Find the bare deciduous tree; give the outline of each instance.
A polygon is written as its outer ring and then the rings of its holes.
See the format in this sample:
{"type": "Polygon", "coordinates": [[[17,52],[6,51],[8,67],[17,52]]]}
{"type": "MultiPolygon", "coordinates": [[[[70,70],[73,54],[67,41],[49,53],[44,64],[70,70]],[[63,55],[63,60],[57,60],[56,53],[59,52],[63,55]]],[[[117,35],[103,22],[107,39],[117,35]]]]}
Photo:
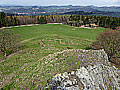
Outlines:
{"type": "Polygon", "coordinates": [[[0,51],[4,54],[4,58],[8,57],[6,56],[18,50],[20,46],[20,42],[18,36],[13,33],[12,30],[6,29],[1,29],[0,32],[0,51]]]}
{"type": "Polygon", "coordinates": [[[120,53],[120,31],[114,30],[110,31],[106,30],[108,31],[101,32],[97,37],[95,42],[92,42],[94,43],[90,46],[94,49],[104,49],[108,56],[108,57],[110,61],[113,57],[117,58],[120,53]]]}

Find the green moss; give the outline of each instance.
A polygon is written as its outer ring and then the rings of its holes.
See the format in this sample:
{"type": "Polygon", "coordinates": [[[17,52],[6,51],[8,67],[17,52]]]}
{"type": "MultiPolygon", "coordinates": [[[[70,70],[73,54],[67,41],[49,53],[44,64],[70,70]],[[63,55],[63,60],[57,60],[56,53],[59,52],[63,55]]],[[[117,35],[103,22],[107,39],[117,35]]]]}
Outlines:
{"type": "Polygon", "coordinates": [[[113,80],[109,77],[107,78],[111,81],[113,80]]]}
{"type": "Polygon", "coordinates": [[[81,63],[80,59],[75,66],[75,69],[78,69],[81,63]]]}

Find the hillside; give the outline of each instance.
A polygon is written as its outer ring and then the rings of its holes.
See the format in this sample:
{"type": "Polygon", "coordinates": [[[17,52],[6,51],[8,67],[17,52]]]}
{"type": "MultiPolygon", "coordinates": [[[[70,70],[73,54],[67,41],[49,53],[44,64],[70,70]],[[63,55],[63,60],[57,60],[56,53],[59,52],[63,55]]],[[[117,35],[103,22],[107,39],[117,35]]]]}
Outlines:
{"type": "Polygon", "coordinates": [[[108,12],[104,11],[95,11],[91,12],[81,11],[73,11],[69,12],[66,12],[63,14],[68,15],[86,15],[99,16],[107,16],[120,17],[120,12],[110,12],[106,11],[108,12]]]}
{"type": "Polygon", "coordinates": [[[59,58],[59,53],[51,63],[53,64],[48,64],[48,62],[52,57],[50,56],[55,54],[54,53],[60,52],[67,51],[67,47],[69,47],[72,49],[88,49],[90,44],[94,41],[99,32],[101,32],[106,29],[104,28],[98,28],[94,29],[81,28],[71,27],[66,25],[54,24],[46,24],[44,25],[25,26],[17,27],[13,27],[8,29],[12,29],[14,32],[15,33],[20,35],[22,40],[21,42],[25,47],[20,50],[20,51],[10,55],[8,57],[6,60],[0,62],[0,79],[1,85],[0,83],[0,88],[7,89],[11,88],[10,89],[12,90],[17,89],[37,89],[46,84],[46,81],[56,74],[58,73],[62,73],[66,71],[70,71],[80,67],[79,66],[73,67],[72,68],[71,61],[72,63],[75,59],[76,61],[76,56],[74,57],[75,56],[69,54],[64,56],[67,59],[59,61],[61,56],[59,58]]]}
{"type": "MultiPolygon", "coordinates": [[[[63,90],[119,90],[120,88],[120,81],[119,83],[120,77],[120,71],[115,68],[116,67],[111,66],[108,60],[108,58],[105,52],[101,50],[82,50],[77,49],[73,50],[69,50],[65,52],[59,53],[59,59],[58,57],[57,61],[62,61],[60,60],[66,59],[66,55],[67,57],[68,55],[71,60],[73,56],[75,58],[74,61],[77,64],[72,66],[75,67],[78,65],[78,67],[80,67],[73,71],[67,71],[63,73],[59,73],[55,75],[52,79],[48,80],[48,85],[43,89],[56,90],[58,89],[63,90]]],[[[55,56],[56,55],[52,55],[50,60],[48,61],[53,61],[55,56]]],[[[46,57],[45,61],[47,59],[46,57]]],[[[51,63],[52,62],[48,63],[51,64],[51,63]]],[[[73,64],[73,62],[70,63],[73,64]]]]}
{"type": "MultiPolygon", "coordinates": [[[[90,15],[97,15],[96,14],[100,16],[102,15],[109,16],[120,17],[120,7],[114,6],[109,7],[105,7],[89,6],[74,6],[70,5],[66,6],[4,6],[4,5],[2,6],[1,4],[0,8],[0,12],[2,12],[2,11],[6,13],[8,13],[8,15],[11,13],[17,15],[26,15],[24,16],[28,15],[26,16],[35,15],[59,15],[63,14],[62,15],[67,13],[70,12],[74,12],[81,11],[85,12],[81,14],[82,13],[76,13],[78,15],[84,15],[82,14],[86,15],[87,12],[88,13],[95,13],[90,15]]],[[[73,14],[74,14],[74,13],[70,13],[73,14]]],[[[89,15],[91,14],[87,14],[88,15],[89,15]]]]}

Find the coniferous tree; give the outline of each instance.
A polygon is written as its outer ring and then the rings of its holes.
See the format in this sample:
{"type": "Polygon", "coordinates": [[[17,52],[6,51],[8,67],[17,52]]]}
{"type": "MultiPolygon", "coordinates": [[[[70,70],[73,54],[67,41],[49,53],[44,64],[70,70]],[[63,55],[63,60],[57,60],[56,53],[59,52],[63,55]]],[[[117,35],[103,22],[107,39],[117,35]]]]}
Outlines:
{"type": "Polygon", "coordinates": [[[39,24],[47,24],[47,21],[42,15],[39,20],[39,24]]]}
{"type": "Polygon", "coordinates": [[[6,14],[3,12],[1,12],[0,15],[0,27],[2,27],[6,26],[6,14]]]}

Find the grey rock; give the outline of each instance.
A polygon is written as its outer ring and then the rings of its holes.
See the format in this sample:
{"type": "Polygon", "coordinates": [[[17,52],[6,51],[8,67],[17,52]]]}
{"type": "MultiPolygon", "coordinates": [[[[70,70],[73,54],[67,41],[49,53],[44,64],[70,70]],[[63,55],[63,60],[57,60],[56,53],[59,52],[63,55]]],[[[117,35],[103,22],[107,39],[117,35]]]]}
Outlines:
{"type": "Polygon", "coordinates": [[[78,52],[78,57],[82,57],[82,60],[80,61],[87,61],[87,63],[83,65],[79,65],[81,66],[75,71],[71,71],[71,73],[69,74],[66,72],[62,74],[58,74],[51,79],[51,82],[43,89],[49,88],[49,90],[120,90],[120,77],[119,75],[120,71],[115,68],[116,67],[111,66],[108,60],[107,54],[102,50],[74,50],[74,52],[78,52]],[[91,64],[90,62],[91,60],[91,64]],[[92,62],[93,60],[93,64],[92,62]],[[57,86],[54,86],[55,85],[57,86]]]}

